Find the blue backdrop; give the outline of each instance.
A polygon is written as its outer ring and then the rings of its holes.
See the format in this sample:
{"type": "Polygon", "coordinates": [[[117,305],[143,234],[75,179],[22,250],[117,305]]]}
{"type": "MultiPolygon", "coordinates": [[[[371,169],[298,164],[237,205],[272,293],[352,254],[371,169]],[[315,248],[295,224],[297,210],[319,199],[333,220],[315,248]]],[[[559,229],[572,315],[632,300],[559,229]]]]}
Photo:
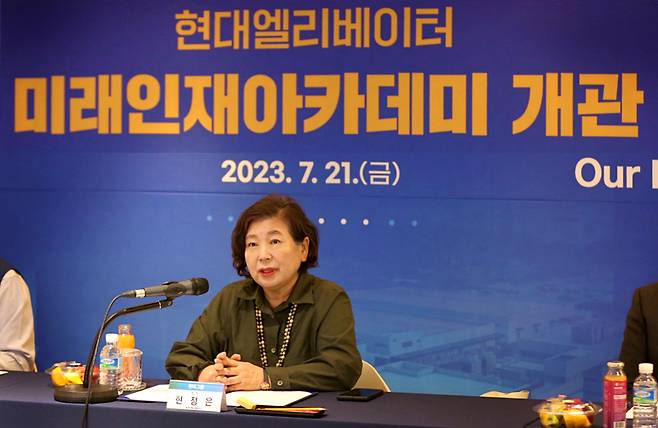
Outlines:
{"type": "Polygon", "coordinates": [[[212,291],[205,296],[180,298],[171,309],[129,316],[144,356],[145,376],[165,377],[164,360],[173,342],[184,338],[191,323],[220,288],[237,278],[230,261],[230,232],[241,211],[264,194],[278,192],[295,196],[320,228],[320,265],[313,273],[344,285],[353,302],[362,357],[374,363],[393,390],[474,395],[490,390],[531,389],[535,398],[561,393],[599,399],[605,362],[617,356],[632,289],[658,279],[657,160],[658,4],[650,1],[526,1],[392,2],[126,1],[1,1],[0,41],[0,256],[18,265],[30,284],[34,304],[39,368],[67,359],[84,359],[107,302],[121,291],[194,276],[208,277],[212,291]]]}

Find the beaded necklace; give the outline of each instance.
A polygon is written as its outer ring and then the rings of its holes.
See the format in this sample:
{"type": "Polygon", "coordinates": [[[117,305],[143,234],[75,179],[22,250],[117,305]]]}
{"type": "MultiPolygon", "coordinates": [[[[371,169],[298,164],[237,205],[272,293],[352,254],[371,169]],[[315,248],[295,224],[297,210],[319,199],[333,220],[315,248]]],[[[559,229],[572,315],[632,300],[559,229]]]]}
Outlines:
{"type": "MultiPolygon", "coordinates": [[[[296,303],[291,304],[284,330],[284,335],[283,342],[280,348],[278,359],[276,363],[276,367],[283,367],[284,362],[290,340],[290,335],[297,307],[296,303]]],[[[268,367],[268,359],[265,345],[264,330],[262,318],[262,312],[254,300],[254,307],[256,319],[256,326],[258,338],[258,345],[261,357],[261,363],[264,368],[268,367]]]]}

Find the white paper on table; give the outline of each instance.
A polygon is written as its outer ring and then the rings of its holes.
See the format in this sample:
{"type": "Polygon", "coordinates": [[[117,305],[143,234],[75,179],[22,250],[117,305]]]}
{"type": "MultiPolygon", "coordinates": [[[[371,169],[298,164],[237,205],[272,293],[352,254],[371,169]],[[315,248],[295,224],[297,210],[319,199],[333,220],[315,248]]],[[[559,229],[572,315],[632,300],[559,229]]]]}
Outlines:
{"type": "MultiPolygon", "coordinates": [[[[227,405],[233,407],[238,406],[237,400],[242,397],[246,398],[258,405],[265,406],[286,406],[312,395],[312,393],[304,391],[238,391],[225,394],[227,405]]],[[[123,396],[122,400],[149,402],[167,402],[169,384],[161,384],[136,392],[123,396]]]]}
{"type": "Polygon", "coordinates": [[[169,386],[168,384],[160,384],[143,390],[128,394],[124,395],[121,399],[131,401],[156,402],[162,402],[166,403],[168,394],[169,386]]]}
{"type": "Polygon", "coordinates": [[[3,375],[8,373],[8,371],[0,370],[0,375],[3,375]]]}
{"type": "Polygon", "coordinates": [[[234,391],[226,394],[227,404],[229,406],[238,406],[237,400],[242,397],[246,398],[257,405],[264,406],[270,406],[274,407],[279,406],[287,406],[308,397],[312,395],[312,393],[305,391],[234,391]]]}

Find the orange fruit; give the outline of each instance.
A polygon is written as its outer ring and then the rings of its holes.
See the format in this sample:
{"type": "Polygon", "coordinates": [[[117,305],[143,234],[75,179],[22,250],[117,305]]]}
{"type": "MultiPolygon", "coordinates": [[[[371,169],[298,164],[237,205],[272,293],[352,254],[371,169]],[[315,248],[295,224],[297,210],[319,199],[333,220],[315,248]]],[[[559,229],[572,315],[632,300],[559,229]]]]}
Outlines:
{"type": "Polygon", "coordinates": [[[67,379],[67,383],[78,384],[82,384],[83,382],[79,373],[77,372],[68,372],[63,375],[67,379]]]}
{"type": "Polygon", "coordinates": [[[567,428],[586,428],[592,425],[588,417],[580,411],[575,412],[568,412],[563,415],[564,421],[567,428]]]}
{"type": "Polygon", "coordinates": [[[59,366],[57,366],[52,370],[51,375],[51,380],[54,386],[63,386],[69,383],[66,376],[65,376],[63,372],[59,366]]]}
{"type": "Polygon", "coordinates": [[[559,427],[560,423],[559,418],[553,413],[545,411],[541,411],[540,414],[540,422],[542,426],[552,428],[559,427]]]}

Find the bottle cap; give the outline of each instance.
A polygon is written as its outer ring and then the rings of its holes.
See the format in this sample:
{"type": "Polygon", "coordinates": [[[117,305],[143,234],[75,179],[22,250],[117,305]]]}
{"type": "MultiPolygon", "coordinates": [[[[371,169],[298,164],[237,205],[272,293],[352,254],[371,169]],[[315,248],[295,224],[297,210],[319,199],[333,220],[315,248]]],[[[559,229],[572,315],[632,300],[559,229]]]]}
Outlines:
{"type": "Polygon", "coordinates": [[[639,373],[644,374],[652,374],[653,372],[653,364],[651,363],[640,363],[638,367],[639,369],[639,373]]]}
{"type": "Polygon", "coordinates": [[[132,328],[131,324],[122,324],[118,325],[118,332],[119,334],[130,335],[132,334],[132,328]]]}
{"type": "Polygon", "coordinates": [[[116,343],[118,340],[118,334],[114,333],[107,333],[105,336],[106,343],[116,343]]]}
{"type": "Polygon", "coordinates": [[[622,368],[624,367],[624,363],[620,361],[611,361],[607,363],[608,368],[622,368]]]}

